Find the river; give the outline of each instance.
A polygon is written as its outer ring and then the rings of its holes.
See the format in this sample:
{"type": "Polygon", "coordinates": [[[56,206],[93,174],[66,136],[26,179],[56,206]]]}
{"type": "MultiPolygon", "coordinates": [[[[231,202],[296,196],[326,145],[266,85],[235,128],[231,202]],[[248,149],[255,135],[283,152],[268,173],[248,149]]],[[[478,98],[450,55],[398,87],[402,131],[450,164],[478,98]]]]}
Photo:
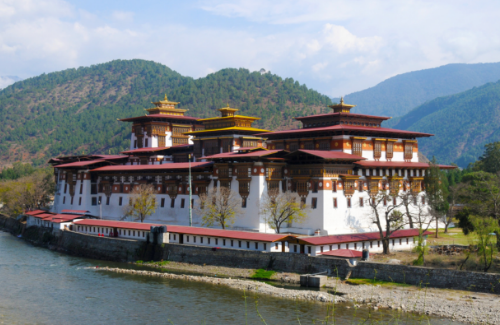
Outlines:
{"type": "MultiPolygon", "coordinates": [[[[325,324],[325,319],[332,307],[322,303],[298,302],[265,296],[250,296],[245,300],[243,292],[224,287],[186,281],[127,275],[93,271],[90,266],[131,267],[127,264],[106,262],[74,257],[30,245],[24,241],[4,232],[0,232],[0,324],[264,324],[263,319],[268,324],[325,324]]],[[[416,315],[378,310],[365,324],[451,324],[451,321],[436,318],[426,319],[416,315]]],[[[335,307],[334,319],[330,318],[328,324],[362,324],[370,317],[368,309],[353,309],[344,305],[335,307]]]]}

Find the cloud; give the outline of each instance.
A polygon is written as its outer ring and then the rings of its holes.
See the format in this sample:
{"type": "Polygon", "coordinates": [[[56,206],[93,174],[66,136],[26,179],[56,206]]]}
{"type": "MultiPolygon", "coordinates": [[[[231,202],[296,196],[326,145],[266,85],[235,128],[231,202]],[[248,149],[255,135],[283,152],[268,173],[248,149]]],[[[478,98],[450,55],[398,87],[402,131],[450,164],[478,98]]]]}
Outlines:
{"type": "Polygon", "coordinates": [[[122,3],[118,6],[108,5],[107,9],[77,6],[61,0],[0,0],[0,67],[0,75],[18,75],[24,78],[48,72],[120,59],[138,58],[160,62],[181,73],[196,78],[227,67],[244,68],[254,71],[263,67],[283,77],[291,77],[319,91],[331,96],[348,93],[370,87],[388,77],[401,73],[457,62],[496,62],[500,56],[500,37],[496,32],[500,27],[500,3],[483,1],[472,5],[465,1],[416,1],[404,2],[393,0],[375,1],[263,0],[203,0],[194,6],[171,5],[169,19],[165,20],[159,9],[122,3]]]}
{"type": "Polygon", "coordinates": [[[117,11],[113,11],[112,14],[112,18],[115,20],[125,22],[132,22],[134,18],[134,14],[133,12],[117,11]]]}

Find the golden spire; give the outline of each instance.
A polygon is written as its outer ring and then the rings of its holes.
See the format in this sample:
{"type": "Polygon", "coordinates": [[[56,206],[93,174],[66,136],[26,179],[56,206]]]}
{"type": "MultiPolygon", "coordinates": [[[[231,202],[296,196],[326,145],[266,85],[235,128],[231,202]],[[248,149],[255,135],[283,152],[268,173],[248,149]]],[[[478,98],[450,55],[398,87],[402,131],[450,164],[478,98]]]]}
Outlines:
{"type": "Polygon", "coordinates": [[[339,104],[332,105],[328,106],[333,109],[334,113],[350,113],[350,111],[355,105],[344,104],[343,96],[342,96],[339,104]]]}
{"type": "Polygon", "coordinates": [[[165,92],[164,101],[168,101],[166,93],[165,92]]]}

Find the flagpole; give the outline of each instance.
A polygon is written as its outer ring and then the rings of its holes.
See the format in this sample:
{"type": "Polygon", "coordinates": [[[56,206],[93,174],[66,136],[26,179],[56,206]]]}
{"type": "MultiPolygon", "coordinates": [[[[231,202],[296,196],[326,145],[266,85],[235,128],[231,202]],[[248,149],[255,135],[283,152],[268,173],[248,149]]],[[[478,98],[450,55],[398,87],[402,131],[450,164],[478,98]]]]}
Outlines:
{"type": "Polygon", "coordinates": [[[188,155],[189,171],[189,226],[192,226],[192,190],[191,171],[191,154],[188,155]]]}

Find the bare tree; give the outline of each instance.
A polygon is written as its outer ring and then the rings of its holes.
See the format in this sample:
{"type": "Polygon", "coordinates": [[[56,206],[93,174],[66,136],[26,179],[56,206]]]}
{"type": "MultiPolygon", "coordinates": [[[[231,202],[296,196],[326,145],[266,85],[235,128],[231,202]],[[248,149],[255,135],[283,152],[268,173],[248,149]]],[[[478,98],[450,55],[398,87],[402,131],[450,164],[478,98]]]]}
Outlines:
{"type": "Polygon", "coordinates": [[[384,189],[367,200],[367,204],[371,209],[372,222],[377,226],[383,246],[383,254],[389,254],[389,240],[391,235],[396,231],[403,228],[405,224],[405,219],[404,214],[397,210],[402,204],[401,202],[394,202],[395,196],[390,196],[384,189]]]}
{"type": "Polygon", "coordinates": [[[149,216],[156,212],[156,192],[153,185],[142,184],[134,186],[130,196],[129,203],[125,208],[125,212],[122,220],[130,217],[135,220],[138,220],[142,223],[149,216]]]}
{"type": "Polygon", "coordinates": [[[415,205],[416,197],[412,192],[408,190],[409,191],[403,191],[399,194],[399,198],[401,201],[402,207],[404,207],[404,212],[409,224],[410,228],[414,228],[414,219],[413,215],[412,208],[415,205]]]}
{"type": "Polygon", "coordinates": [[[280,192],[276,190],[264,194],[262,203],[260,209],[265,220],[273,230],[279,233],[284,223],[290,224],[295,223],[299,224],[305,221],[308,217],[309,210],[306,205],[302,204],[300,200],[300,196],[295,192],[280,192]]]}
{"type": "Polygon", "coordinates": [[[466,185],[462,183],[458,183],[458,184],[449,187],[449,193],[448,197],[449,203],[449,208],[448,212],[445,216],[445,231],[443,232],[447,233],[448,231],[449,225],[451,224],[456,212],[456,210],[460,205],[461,207],[460,201],[460,197],[465,189],[466,185]]]}
{"type": "Polygon", "coordinates": [[[241,197],[226,187],[220,187],[219,189],[215,188],[211,190],[206,194],[200,195],[200,206],[196,208],[197,213],[202,216],[202,225],[210,227],[217,224],[223,229],[232,224],[233,224],[237,215],[241,214],[241,197]]]}

